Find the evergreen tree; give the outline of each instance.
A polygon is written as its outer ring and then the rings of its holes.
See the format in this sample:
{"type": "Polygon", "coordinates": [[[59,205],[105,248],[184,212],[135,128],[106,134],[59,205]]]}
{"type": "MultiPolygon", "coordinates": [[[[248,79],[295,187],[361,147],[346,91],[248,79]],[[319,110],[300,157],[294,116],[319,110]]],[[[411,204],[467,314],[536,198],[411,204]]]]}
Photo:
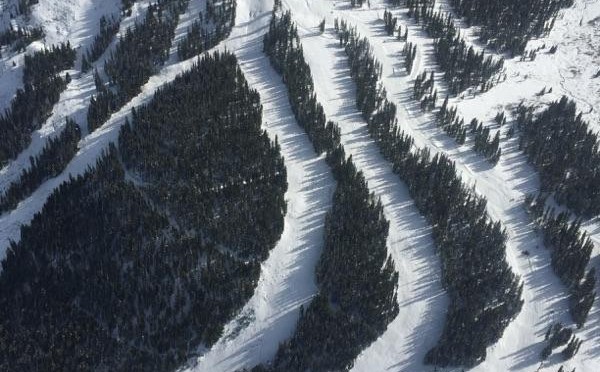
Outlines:
{"type": "MultiPolygon", "coordinates": [[[[383,156],[392,163],[394,170],[407,185],[416,206],[432,225],[434,237],[442,264],[442,282],[450,297],[450,303],[443,332],[437,345],[426,354],[425,362],[441,366],[458,365],[473,366],[485,359],[486,347],[497,341],[508,324],[519,312],[523,303],[521,299],[522,287],[517,276],[512,273],[506,259],[506,234],[500,223],[489,218],[486,212],[486,200],[475,193],[472,188],[465,185],[457,174],[455,164],[444,155],[437,154],[432,157],[428,149],[414,149],[414,140],[400,130],[396,118],[396,106],[387,100],[385,90],[380,86],[381,70],[374,58],[367,40],[359,37],[355,30],[342,21],[339,28],[340,45],[344,47],[350,62],[350,74],[357,86],[356,103],[368,125],[370,135],[379,146],[383,156]]],[[[433,74],[424,74],[419,77],[419,91],[433,93],[428,82],[433,80],[433,74]]]]}

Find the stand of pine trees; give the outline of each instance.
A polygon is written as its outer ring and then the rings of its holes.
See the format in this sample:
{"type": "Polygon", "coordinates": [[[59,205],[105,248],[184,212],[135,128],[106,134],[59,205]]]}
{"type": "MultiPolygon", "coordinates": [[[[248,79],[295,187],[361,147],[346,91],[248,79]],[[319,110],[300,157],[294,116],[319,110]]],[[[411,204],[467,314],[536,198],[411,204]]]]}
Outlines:
{"type": "Polygon", "coordinates": [[[477,195],[473,190],[462,182],[456,171],[455,164],[444,155],[437,154],[432,157],[428,149],[413,149],[413,139],[399,129],[396,117],[396,106],[387,100],[385,91],[379,82],[381,72],[366,39],[361,39],[343,23],[340,30],[340,44],[344,46],[350,62],[350,73],[357,86],[357,106],[367,121],[370,134],[379,146],[384,157],[392,163],[394,170],[407,185],[418,209],[431,223],[442,265],[442,282],[450,297],[450,303],[443,332],[437,345],[426,354],[425,363],[441,366],[457,365],[474,366],[485,359],[487,347],[498,340],[509,323],[519,312],[523,303],[521,299],[522,287],[517,276],[513,274],[506,260],[506,234],[499,222],[491,220],[486,213],[486,199],[477,195]]]}
{"type": "Polygon", "coordinates": [[[50,139],[42,151],[38,156],[30,158],[30,165],[28,169],[23,170],[18,181],[13,182],[4,193],[0,195],[0,213],[14,209],[21,200],[30,195],[44,182],[49,179],[58,176],[65,168],[69,162],[77,152],[77,146],[81,136],[79,126],[73,121],[67,118],[66,127],[57,138],[50,139]]]}
{"type": "Polygon", "coordinates": [[[174,33],[180,14],[184,12],[190,0],[160,0],[156,3],[149,5],[144,21],[127,30],[126,34],[122,36],[115,50],[105,64],[104,69],[109,79],[110,86],[101,88],[91,100],[87,116],[89,132],[93,131],[104,123],[112,114],[140,92],[141,88],[167,59],[174,33]]]}
{"type": "MultiPolygon", "coordinates": [[[[500,51],[509,51],[513,56],[524,52],[527,42],[531,39],[542,35],[551,30],[558,12],[561,8],[573,6],[573,0],[488,0],[484,1],[474,0],[451,0],[452,5],[458,16],[463,18],[468,25],[477,25],[482,26],[478,33],[481,41],[500,51]]],[[[415,2],[420,0],[411,0],[415,2]]]]}
{"type": "MultiPolygon", "coordinates": [[[[569,328],[565,328],[561,323],[551,325],[546,333],[545,338],[547,344],[542,351],[541,356],[541,360],[546,360],[552,353],[555,348],[562,346],[567,345],[562,351],[561,353],[564,359],[567,360],[573,357],[578,351],[582,343],[583,342],[573,335],[573,331],[569,328]]],[[[561,365],[559,372],[564,371],[564,369],[561,365]]]]}
{"type": "MultiPolygon", "coordinates": [[[[0,49],[6,46],[10,46],[11,51],[25,51],[26,46],[32,42],[39,39],[43,38],[44,34],[42,27],[26,28],[14,28],[11,23],[10,28],[0,33],[0,49]]],[[[0,58],[2,55],[1,50],[0,52],[0,58]]]]}
{"type": "Polygon", "coordinates": [[[383,207],[369,191],[362,173],[358,172],[351,159],[346,159],[343,147],[340,143],[340,133],[335,123],[327,122],[322,105],[317,102],[310,69],[304,58],[301,44],[289,11],[281,14],[277,3],[268,31],[264,39],[264,50],[276,70],[281,74],[289,92],[291,106],[298,123],[305,129],[317,153],[327,152],[327,160],[337,181],[332,208],[326,219],[324,249],[316,270],[319,293],[306,309],[302,309],[296,330],[292,337],[281,345],[273,362],[269,367],[259,366],[254,370],[281,371],[305,371],[348,370],[358,354],[384,332],[387,326],[398,313],[396,294],[398,276],[391,258],[387,254],[386,242],[389,224],[383,215],[383,207]]]}
{"type": "Polygon", "coordinates": [[[24,87],[18,90],[15,97],[12,101],[10,108],[0,115],[0,165],[5,165],[8,160],[13,159],[31,142],[31,134],[40,127],[51,113],[54,106],[58,101],[61,93],[70,81],[69,73],[63,78],[59,76],[60,71],[73,67],[75,59],[75,53],[69,43],[36,52],[31,56],[25,56],[25,63],[23,79],[24,87]]]}
{"type": "Polygon", "coordinates": [[[257,92],[249,88],[232,54],[214,54],[203,58],[197,65],[161,89],[148,105],[135,111],[132,121],[123,127],[119,137],[119,149],[112,144],[93,168],[61,185],[49,198],[45,206],[22,231],[20,243],[10,244],[0,277],[0,370],[89,371],[171,371],[189,358],[199,344],[210,345],[219,338],[224,324],[238,311],[253,293],[260,271],[260,265],[281,235],[285,210],[286,172],[277,143],[272,143],[261,129],[262,108],[257,92]]]}
{"type": "Polygon", "coordinates": [[[94,39],[93,43],[89,50],[82,56],[81,69],[84,73],[90,70],[94,62],[98,60],[110,44],[118,32],[120,27],[120,19],[116,19],[112,17],[109,19],[104,16],[100,18],[100,32],[94,39]]]}
{"type": "Polygon", "coordinates": [[[178,55],[180,60],[185,60],[195,56],[213,47],[220,41],[228,37],[235,22],[236,10],[236,2],[233,0],[208,0],[206,4],[206,13],[200,12],[198,20],[190,27],[186,36],[178,45],[178,55]]]}
{"type": "MultiPolygon", "coordinates": [[[[357,106],[362,110],[363,114],[373,112],[377,102],[384,102],[384,90],[378,85],[381,73],[381,66],[371,55],[371,48],[367,39],[359,36],[355,27],[349,27],[345,21],[336,22],[337,28],[340,40],[340,45],[346,45],[346,50],[349,54],[352,72],[357,85],[365,88],[357,90],[357,106]]],[[[467,129],[464,124],[464,119],[457,116],[455,108],[448,108],[448,95],[435,116],[435,124],[440,127],[460,145],[465,143],[467,135],[467,129]]],[[[474,137],[474,150],[484,156],[492,165],[496,165],[501,155],[499,131],[494,137],[490,136],[489,129],[476,125],[470,130],[474,137]]],[[[413,90],[413,98],[421,103],[421,109],[428,111],[433,110],[437,101],[437,90],[434,90],[435,77],[433,72],[429,73],[424,72],[415,78],[413,90]]],[[[414,49],[416,54],[416,45],[414,49]]]]}
{"type": "Polygon", "coordinates": [[[403,49],[403,52],[405,56],[405,66],[408,74],[410,75],[412,72],[412,70],[417,53],[417,46],[415,45],[411,42],[406,42],[403,49]]]}
{"type": "Polygon", "coordinates": [[[551,265],[553,270],[570,292],[570,313],[578,328],[582,327],[585,322],[594,302],[596,294],[594,290],[596,280],[594,267],[586,273],[586,269],[594,246],[590,238],[580,230],[581,220],[570,221],[570,213],[564,212],[556,214],[553,208],[544,209],[546,202],[546,197],[541,194],[536,198],[530,195],[526,198],[525,205],[533,217],[534,221],[542,230],[546,247],[551,248],[551,265]]]}
{"type": "Polygon", "coordinates": [[[532,108],[521,106],[517,109],[517,127],[520,138],[519,146],[523,150],[529,161],[539,173],[542,192],[553,192],[555,200],[559,203],[565,205],[579,215],[586,217],[592,217],[600,214],[600,152],[598,148],[599,144],[597,135],[590,130],[587,123],[582,120],[581,113],[577,114],[576,104],[567,97],[563,97],[535,116],[532,108]]]}
{"type": "Polygon", "coordinates": [[[485,55],[483,51],[477,53],[472,46],[468,46],[453,22],[451,15],[434,11],[434,1],[406,0],[406,6],[409,10],[408,14],[414,18],[416,22],[422,26],[429,36],[435,39],[434,48],[436,60],[444,74],[444,79],[448,85],[449,91],[453,96],[470,87],[478,87],[483,92],[489,90],[494,84],[494,77],[502,70],[504,62],[503,58],[495,58],[490,55],[485,55]]]}

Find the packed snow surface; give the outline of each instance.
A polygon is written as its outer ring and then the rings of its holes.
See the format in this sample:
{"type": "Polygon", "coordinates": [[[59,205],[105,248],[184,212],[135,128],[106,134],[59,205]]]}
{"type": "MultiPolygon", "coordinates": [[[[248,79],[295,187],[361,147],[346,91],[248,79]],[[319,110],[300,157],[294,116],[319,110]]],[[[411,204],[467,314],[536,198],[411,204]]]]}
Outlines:
{"type": "MultiPolygon", "coordinates": [[[[584,341],[578,355],[565,363],[555,354],[541,365],[539,355],[544,345],[543,335],[554,321],[572,325],[568,311],[567,290],[550,268],[550,255],[522,206],[524,195],[539,189],[539,178],[518,149],[516,139],[502,141],[502,157],[497,167],[492,167],[468,145],[460,146],[433,124],[431,114],[422,114],[410,94],[414,77],[419,71],[436,70],[441,91],[444,87],[432,51],[434,42],[400,9],[391,9],[403,28],[409,26],[409,40],[417,43],[419,51],[412,76],[405,74],[401,52],[404,44],[384,33],[382,17],[387,5],[383,0],[372,0],[361,9],[351,9],[347,0],[283,0],[284,10],[291,8],[314,79],[316,93],[328,117],[339,125],[346,150],[364,173],[371,191],[381,198],[386,218],[390,221],[388,248],[399,272],[398,297],[401,312],[379,339],[361,353],[354,364],[354,371],[433,371],[434,367],[422,365],[423,355],[435,344],[443,326],[448,299],[440,283],[440,265],[427,221],[417,212],[405,185],[378,152],[354,103],[356,87],[349,76],[348,61],[333,32],[333,18],[345,19],[370,41],[375,57],[383,66],[383,84],[390,100],[398,106],[399,126],[414,138],[417,146],[448,155],[455,163],[464,181],[487,198],[490,217],[501,221],[508,231],[507,261],[523,281],[523,309],[496,344],[489,347],[486,360],[473,371],[556,371],[563,363],[566,371],[600,371],[600,311],[597,300],[585,326],[574,334],[584,341]],[[316,26],[325,18],[327,30],[321,34],[316,26]]],[[[234,51],[250,85],[260,93],[264,108],[263,125],[270,137],[279,141],[288,172],[287,212],[282,238],[263,264],[257,290],[239,314],[226,325],[223,337],[209,350],[199,348],[199,356],[182,368],[200,371],[229,371],[271,361],[279,344],[293,333],[301,305],[307,304],[316,292],[314,269],[323,246],[324,218],[330,207],[335,183],[323,157],[315,154],[308,138],[292,116],[285,87],[262,51],[262,39],[271,16],[272,0],[237,0],[236,28],[218,48],[234,51]]],[[[565,94],[575,100],[593,129],[600,132],[600,77],[594,77],[600,70],[600,1],[576,0],[574,6],[560,12],[552,32],[529,43],[527,50],[539,50],[534,61],[506,56],[503,81],[485,93],[465,92],[451,100],[465,119],[477,118],[489,125],[498,111],[509,110],[522,102],[541,107],[565,94]],[[544,87],[553,93],[538,94],[544,87]]],[[[47,36],[23,53],[4,53],[0,63],[0,109],[5,109],[21,84],[24,53],[69,40],[80,54],[92,43],[101,15],[119,14],[120,0],[40,0],[29,18],[10,19],[4,10],[0,18],[0,30],[12,25],[41,25],[47,36]]],[[[155,90],[192,66],[194,59],[177,63],[174,48],[167,64],[142,88],[142,92],[91,135],[84,130],[78,153],[60,176],[47,181],[13,211],[0,215],[0,258],[4,256],[10,240],[18,240],[20,227],[40,211],[49,195],[70,176],[83,173],[115,138],[131,108],[150,101],[155,90]]],[[[85,114],[94,89],[93,76],[72,70],[73,79],[55,107],[52,115],[32,137],[32,143],[18,158],[0,170],[0,191],[16,178],[49,139],[59,134],[68,115],[86,129],[85,114]]],[[[174,39],[179,40],[205,5],[205,0],[191,0],[187,13],[182,16],[174,39]]],[[[590,266],[600,267],[600,225],[596,219],[585,222],[584,227],[596,244],[590,266]]],[[[142,0],[135,3],[132,16],[122,20],[121,33],[143,15],[149,1],[142,0]]],[[[464,29],[463,34],[475,47],[482,48],[475,37],[475,28],[464,29]]],[[[448,11],[447,1],[439,1],[438,6],[448,11]]],[[[1,9],[13,1],[0,0],[1,9]]],[[[97,64],[101,71],[106,54],[97,64]]]]}

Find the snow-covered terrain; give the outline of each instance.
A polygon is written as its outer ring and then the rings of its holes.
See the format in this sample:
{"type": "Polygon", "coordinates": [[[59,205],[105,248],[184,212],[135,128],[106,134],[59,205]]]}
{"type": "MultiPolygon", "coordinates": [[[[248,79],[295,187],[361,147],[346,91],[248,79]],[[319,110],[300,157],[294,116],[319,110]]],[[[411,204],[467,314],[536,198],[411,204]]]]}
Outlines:
{"type": "MultiPolygon", "coordinates": [[[[435,368],[422,365],[423,356],[436,342],[444,322],[447,298],[440,284],[440,266],[428,224],[415,208],[404,183],[392,171],[367,133],[366,124],[355,107],[355,86],[350,78],[346,56],[332,31],[334,18],[345,19],[370,41],[375,56],[383,68],[383,84],[390,100],[398,106],[399,126],[415,139],[415,145],[448,155],[455,163],[464,181],[488,199],[488,212],[493,219],[501,221],[508,231],[507,260],[523,282],[524,308],[495,345],[489,347],[486,360],[472,371],[556,371],[563,363],[567,371],[600,371],[600,305],[597,300],[584,327],[574,333],[584,341],[578,354],[566,363],[556,354],[540,365],[545,332],[552,323],[573,324],[568,312],[567,289],[550,268],[550,254],[522,206],[525,195],[540,189],[537,174],[519,150],[516,139],[502,141],[502,158],[493,168],[469,145],[460,146],[433,123],[431,114],[423,114],[410,95],[417,72],[437,69],[433,53],[433,41],[400,9],[391,9],[403,27],[409,26],[409,40],[417,44],[419,53],[411,76],[405,72],[401,53],[404,43],[384,33],[382,17],[387,5],[384,0],[372,0],[361,9],[351,9],[347,0],[283,0],[283,9],[290,9],[298,27],[305,56],[312,70],[317,95],[329,119],[338,122],[346,151],[364,173],[371,191],[381,198],[390,227],[388,247],[400,275],[398,286],[399,315],[388,327],[387,331],[357,358],[353,371],[429,371],[435,368]],[[321,35],[316,25],[325,18],[327,30],[321,35]]],[[[288,172],[287,212],[283,236],[261,268],[261,277],[253,297],[225,328],[224,336],[209,350],[200,350],[200,355],[183,368],[199,371],[231,371],[271,360],[280,342],[292,335],[301,305],[307,303],[315,293],[314,269],[322,247],[324,218],[329,208],[335,184],[323,157],[316,156],[304,131],[297,125],[288,103],[287,90],[262,51],[262,39],[271,16],[272,0],[237,0],[236,24],[229,38],[217,47],[235,52],[250,86],[259,91],[264,108],[262,125],[272,139],[278,139],[288,172]]],[[[463,94],[450,100],[467,122],[472,118],[484,119],[488,126],[498,111],[508,110],[522,102],[540,106],[565,95],[575,100],[592,128],[600,132],[600,77],[593,78],[600,70],[600,0],[575,0],[575,5],[560,12],[552,31],[546,37],[530,42],[528,50],[540,49],[534,61],[506,57],[504,72],[506,79],[485,93],[463,94]],[[544,88],[552,88],[552,93],[537,95],[544,88]],[[556,53],[548,53],[551,46],[557,46],[556,53]]],[[[117,135],[131,109],[150,100],[155,90],[192,66],[194,59],[177,63],[175,46],[167,64],[142,88],[142,92],[93,133],[85,131],[78,153],[61,175],[44,183],[14,210],[0,217],[0,258],[4,257],[9,241],[19,239],[20,227],[40,211],[50,193],[70,176],[83,173],[117,135]]],[[[5,11],[0,18],[0,31],[10,21],[43,26],[47,38],[29,47],[35,49],[69,40],[82,53],[94,39],[101,15],[118,14],[120,0],[40,0],[29,19],[9,20],[5,11]]],[[[92,75],[71,71],[73,78],[50,117],[33,136],[31,145],[6,167],[0,170],[0,191],[4,190],[48,141],[62,130],[66,117],[72,117],[85,129],[87,106],[95,89],[92,75]]],[[[0,62],[0,109],[5,109],[21,84],[23,53],[7,53],[0,62]]],[[[180,39],[205,5],[205,0],[192,0],[176,31],[175,41],[180,39]]],[[[585,222],[584,227],[596,244],[590,265],[600,269],[600,223],[597,219],[585,222]]],[[[121,33],[143,14],[150,1],[138,1],[121,26],[121,33]]],[[[474,28],[462,30],[469,43],[477,45],[474,28]]],[[[437,5],[448,11],[447,0],[437,5]]],[[[100,70],[108,52],[97,63],[100,70]]]]}
{"type": "MultiPolygon", "coordinates": [[[[19,241],[20,226],[29,222],[37,212],[41,210],[47,198],[55,188],[72,176],[83,174],[87,168],[95,164],[96,160],[109,143],[116,141],[120,127],[130,113],[132,108],[148,102],[152,97],[157,88],[173,80],[182,71],[189,69],[196,59],[192,58],[186,61],[168,63],[142,88],[142,92],[117,112],[101,127],[81,140],[77,154],[60,176],[49,180],[44,183],[29,197],[21,202],[15,210],[0,216],[0,257],[3,258],[10,241],[19,241]]],[[[0,184],[3,188],[8,186],[29,163],[29,157],[38,153],[43,147],[49,135],[57,135],[64,125],[66,117],[73,117],[83,128],[83,133],[87,132],[87,125],[85,119],[90,98],[95,92],[93,75],[89,73],[74,78],[55,107],[52,115],[39,131],[34,132],[31,145],[12,162],[0,172],[0,184]]],[[[121,23],[121,31],[125,31],[127,27],[133,25],[138,16],[144,13],[149,1],[141,1],[134,4],[132,16],[121,23]]],[[[187,19],[176,32],[185,32],[192,23],[193,19],[184,15],[182,19],[187,19]]],[[[189,9],[195,11],[202,0],[191,0],[189,9]]],[[[103,57],[96,63],[99,67],[103,65],[103,57]]],[[[111,52],[107,51],[104,56],[111,52]]]]}
{"type": "Polygon", "coordinates": [[[260,94],[263,107],[263,125],[272,139],[278,139],[287,169],[288,187],[286,198],[288,208],[285,220],[285,227],[279,242],[261,268],[261,276],[254,295],[238,315],[225,327],[224,336],[204,355],[192,362],[196,371],[233,371],[239,368],[267,361],[273,357],[279,344],[291,336],[299,315],[300,306],[308,303],[317,290],[313,275],[323,244],[325,214],[329,210],[335,183],[323,156],[317,157],[308,137],[295,120],[289,104],[286,88],[262,51],[262,29],[269,23],[272,4],[263,3],[246,9],[247,4],[238,3],[236,25],[229,40],[224,47],[235,52],[247,80],[260,94]]]}

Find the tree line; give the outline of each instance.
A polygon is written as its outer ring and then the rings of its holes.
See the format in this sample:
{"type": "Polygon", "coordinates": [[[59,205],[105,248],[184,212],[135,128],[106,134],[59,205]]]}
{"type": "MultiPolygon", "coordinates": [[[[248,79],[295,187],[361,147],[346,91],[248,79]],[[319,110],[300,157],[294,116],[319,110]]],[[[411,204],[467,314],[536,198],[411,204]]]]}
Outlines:
{"type": "Polygon", "coordinates": [[[340,131],[336,124],[327,121],[323,108],[316,98],[310,69],[304,58],[302,46],[290,12],[281,12],[280,5],[276,2],[268,33],[264,36],[264,50],[276,71],[280,73],[287,87],[291,106],[297,121],[305,130],[317,153],[326,153],[326,160],[332,170],[337,183],[332,209],[326,217],[324,249],[316,268],[318,294],[306,308],[301,308],[296,330],[290,339],[281,344],[273,361],[269,366],[262,365],[255,367],[256,371],[346,370],[351,367],[356,356],[384,332],[387,326],[398,314],[396,295],[398,276],[386,247],[389,223],[384,217],[382,205],[368,189],[364,176],[356,169],[351,157],[347,158],[340,142],[340,131]]]}
{"type": "Polygon", "coordinates": [[[472,366],[485,360],[486,348],[498,340],[509,323],[519,312],[523,303],[521,297],[522,285],[506,261],[506,233],[500,223],[489,218],[486,212],[486,199],[478,195],[459,178],[455,164],[443,154],[432,155],[428,149],[415,149],[413,139],[400,130],[396,117],[396,106],[386,98],[385,89],[380,85],[381,75],[369,44],[343,23],[340,29],[340,41],[350,60],[350,73],[357,86],[356,103],[368,124],[370,134],[378,145],[383,156],[392,163],[394,171],[408,186],[410,194],[419,210],[431,224],[442,266],[442,283],[450,298],[444,329],[436,346],[428,352],[425,358],[426,363],[441,366],[457,365],[472,366]]]}
{"type": "Polygon", "coordinates": [[[110,86],[106,87],[104,81],[97,85],[99,89],[95,97],[91,99],[87,117],[89,132],[93,131],[104,123],[112,113],[119,109],[140,92],[141,88],[166,60],[168,56],[175,29],[179,19],[179,15],[185,11],[189,0],[161,0],[154,4],[150,4],[143,21],[128,29],[120,39],[115,49],[105,63],[104,70],[109,79],[110,86]]]}
{"type": "Polygon", "coordinates": [[[478,32],[479,39],[485,43],[501,52],[508,51],[514,56],[523,53],[529,40],[543,35],[552,29],[559,10],[573,5],[573,0],[490,0],[486,1],[468,0],[451,0],[451,5],[459,17],[463,18],[468,26],[475,25],[481,26],[478,32]]]}
{"type": "Polygon", "coordinates": [[[202,57],[193,68],[159,90],[148,105],[134,110],[131,121],[122,127],[117,147],[112,143],[99,160],[82,175],[71,177],[51,194],[41,212],[36,214],[30,224],[22,227],[21,240],[8,248],[0,277],[0,370],[86,371],[164,371],[174,369],[190,357],[199,345],[211,346],[220,336],[224,325],[252,295],[260,274],[260,265],[280,237],[285,210],[286,172],[277,142],[273,143],[261,129],[262,109],[257,91],[250,90],[233,54],[217,54],[202,57]]]}
{"type": "Polygon", "coordinates": [[[464,40],[454,23],[451,15],[434,10],[434,1],[423,1],[407,0],[408,15],[413,17],[416,23],[421,25],[430,37],[434,38],[434,49],[436,60],[444,74],[444,79],[447,83],[451,94],[456,95],[470,87],[478,87],[483,92],[489,90],[494,84],[494,78],[503,69],[504,59],[487,55],[482,51],[478,52],[464,40]]]}
{"type": "Polygon", "coordinates": [[[565,205],[577,214],[584,217],[592,217],[600,214],[600,155],[598,137],[582,118],[582,114],[577,112],[576,103],[564,96],[559,100],[551,103],[547,108],[536,114],[532,108],[521,105],[516,110],[517,122],[516,126],[519,136],[519,147],[525,154],[529,162],[539,172],[541,192],[551,192],[558,203],[565,205]]]}
{"type": "Polygon", "coordinates": [[[120,27],[120,19],[113,16],[110,19],[103,15],[100,20],[100,29],[99,34],[95,36],[93,43],[89,50],[82,55],[81,69],[84,73],[89,71],[92,67],[93,63],[97,61],[108,47],[118,32],[120,27]]]}
{"type": "Polygon", "coordinates": [[[178,55],[180,60],[185,60],[197,55],[213,47],[220,41],[226,38],[230,33],[235,21],[236,11],[236,2],[233,0],[218,1],[210,0],[206,4],[206,12],[199,12],[199,19],[195,21],[189,29],[186,36],[178,45],[178,55]]]}
{"type": "Polygon", "coordinates": [[[578,328],[582,327],[586,320],[595,300],[595,268],[586,271],[594,245],[585,232],[581,232],[581,219],[571,220],[570,213],[565,211],[558,213],[553,208],[545,207],[547,195],[540,194],[536,197],[528,195],[525,201],[525,206],[543,233],[545,246],[551,249],[551,266],[553,270],[567,288],[570,294],[570,313],[578,328]]]}
{"type": "MultiPolygon", "coordinates": [[[[28,45],[32,42],[44,38],[44,33],[42,27],[29,27],[31,28],[14,27],[11,23],[9,28],[2,32],[0,32],[0,48],[5,47],[10,47],[10,50],[14,51],[23,52],[28,45]]],[[[2,57],[2,53],[0,49],[0,58],[2,57]]]]}
{"type": "Polygon", "coordinates": [[[0,165],[5,165],[9,159],[13,159],[31,143],[31,135],[35,130],[39,129],[51,113],[54,106],[58,101],[60,96],[70,81],[68,72],[64,78],[59,75],[62,71],[73,67],[76,53],[68,43],[39,51],[30,56],[25,56],[25,62],[23,78],[24,87],[17,90],[16,95],[11,102],[10,108],[0,115],[0,160],[0,165]]]}
{"type": "Polygon", "coordinates": [[[32,194],[42,183],[51,178],[58,176],[66,167],[69,162],[77,152],[78,147],[78,143],[81,138],[80,127],[72,120],[67,118],[65,129],[55,138],[49,140],[39,155],[30,158],[30,163],[28,168],[23,170],[18,180],[10,184],[8,188],[0,196],[0,213],[16,208],[17,204],[26,197],[32,194]]]}

